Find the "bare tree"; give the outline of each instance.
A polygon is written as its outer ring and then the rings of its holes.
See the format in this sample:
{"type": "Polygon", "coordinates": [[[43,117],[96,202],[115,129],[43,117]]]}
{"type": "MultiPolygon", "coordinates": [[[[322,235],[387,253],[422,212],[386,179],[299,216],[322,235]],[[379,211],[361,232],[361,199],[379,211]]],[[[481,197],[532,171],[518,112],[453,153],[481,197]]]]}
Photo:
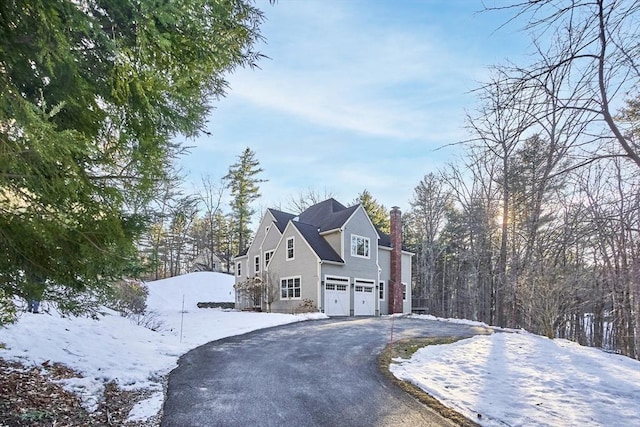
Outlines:
{"type": "Polygon", "coordinates": [[[301,213],[311,206],[333,197],[333,193],[328,191],[325,188],[322,192],[316,189],[309,188],[291,197],[284,208],[288,212],[297,214],[301,213]]]}
{"type": "Polygon", "coordinates": [[[436,261],[443,251],[445,247],[439,247],[437,239],[445,224],[445,216],[448,210],[452,210],[452,197],[442,178],[431,173],[424,176],[414,190],[414,194],[411,203],[411,210],[408,214],[417,241],[416,243],[417,280],[415,292],[415,297],[427,298],[432,301],[436,299],[436,261]]]}
{"type": "Polygon", "coordinates": [[[205,225],[204,230],[204,246],[207,250],[208,259],[207,266],[209,269],[213,269],[215,257],[217,255],[221,260],[224,256],[225,248],[221,246],[220,241],[217,237],[221,234],[219,228],[222,224],[219,223],[223,196],[224,196],[225,185],[222,181],[218,184],[214,183],[211,176],[202,176],[202,185],[199,196],[204,206],[203,221],[205,225]]]}
{"type": "MultiPolygon", "coordinates": [[[[479,144],[490,155],[499,162],[500,173],[493,176],[497,183],[501,187],[502,201],[500,251],[497,269],[498,281],[495,291],[496,323],[502,326],[506,325],[506,320],[503,302],[507,293],[510,293],[511,303],[511,313],[514,313],[513,307],[517,304],[517,274],[509,276],[508,265],[509,221],[511,202],[511,188],[509,180],[509,165],[512,157],[517,147],[525,139],[525,133],[532,125],[532,117],[525,112],[534,107],[535,100],[531,94],[513,85],[509,76],[502,68],[495,68],[495,72],[490,82],[482,87],[478,92],[481,104],[475,116],[468,115],[468,126],[475,137],[474,142],[479,144]]],[[[515,321],[512,315],[511,322],[515,321]]]]}
{"type": "Polygon", "coordinates": [[[593,133],[598,133],[598,128],[616,142],[621,150],[594,150],[587,161],[613,155],[625,156],[640,168],[640,147],[625,130],[623,123],[616,119],[615,108],[621,108],[623,98],[636,92],[640,81],[640,67],[638,63],[638,53],[640,49],[640,28],[637,24],[640,19],[640,3],[632,1],[596,0],[575,0],[570,2],[559,0],[540,0],[534,1],[519,1],[507,5],[487,9],[514,9],[514,21],[522,19],[527,23],[524,29],[532,35],[534,44],[537,48],[540,60],[527,68],[527,78],[532,79],[544,79],[562,69],[576,108],[586,113],[585,118],[589,123],[593,133]]]}

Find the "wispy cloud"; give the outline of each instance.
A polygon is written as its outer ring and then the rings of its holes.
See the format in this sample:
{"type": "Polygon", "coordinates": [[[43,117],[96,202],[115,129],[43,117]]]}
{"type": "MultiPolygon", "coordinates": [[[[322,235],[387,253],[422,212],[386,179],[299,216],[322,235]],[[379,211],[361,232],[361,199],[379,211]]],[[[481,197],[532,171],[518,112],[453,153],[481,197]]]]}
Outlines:
{"type": "Polygon", "coordinates": [[[459,75],[473,71],[463,55],[457,56],[448,51],[444,42],[428,32],[420,33],[398,26],[368,27],[362,11],[350,9],[351,3],[318,3],[296,2],[281,5],[286,21],[273,10],[274,18],[268,25],[283,27],[272,33],[272,39],[263,51],[272,58],[263,62],[261,71],[244,70],[231,78],[233,95],[263,108],[277,110],[312,123],[374,136],[409,139],[424,138],[443,127],[443,113],[450,112],[454,103],[452,99],[462,97],[466,89],[461,88],[459,75]],[[285,26],[290,22],[300,23],[292,28],[285,26]]]}
{"type": "Polygon", "coordinates": [[[260,62],[260,70],[241,69],[229,77],[231,92],[218,105],[210,124],[211,135],[198,139],[191,159],[184,162],[193,174],[223,175],[245,147],[253,148],[268,180],[261,187],[263,205],[276,207],[308,188],[327,190],[346,204],[366,188],[383,204],[407,209],[415,186],[424,175],[441,167],[457,149],[435,150],[440,147],[466,139],[464,124],[465,109],[471,107],[474,98],[469,93],[486,74],[486,66],[502,56],[512,39],[496,38],[493,32],[497,26],[472,13],[481,6],[472,2],[428,1],[405,1],[401,6],[389,2],[313,0],[293,1],[281,0],[273,6],[264,1],[267,20],[262,29],[268,43],[259,49],[271,58],[260,62]]]}

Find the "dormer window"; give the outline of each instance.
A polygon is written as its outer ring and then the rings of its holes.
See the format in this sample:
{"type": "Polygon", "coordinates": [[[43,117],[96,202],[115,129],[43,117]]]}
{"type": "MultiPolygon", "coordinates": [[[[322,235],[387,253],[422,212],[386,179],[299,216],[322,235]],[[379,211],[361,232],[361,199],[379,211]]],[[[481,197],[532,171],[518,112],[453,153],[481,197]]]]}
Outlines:
{"type": "Polygon", "coordinates": [[[351,234],[351,256],[355,257],[370,258],[370,239],[366,237],[351,234]]]}

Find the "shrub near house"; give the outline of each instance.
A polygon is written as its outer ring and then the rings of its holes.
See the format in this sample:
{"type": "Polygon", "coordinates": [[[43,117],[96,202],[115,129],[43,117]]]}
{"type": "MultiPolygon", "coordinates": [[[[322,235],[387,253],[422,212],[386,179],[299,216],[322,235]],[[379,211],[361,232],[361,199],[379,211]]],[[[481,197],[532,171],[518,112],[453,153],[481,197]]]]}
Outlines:
{"type": "Polygon", "coordinates": [[[253,241],[245,252],[235,258],[236,296],[236,307],[240,309],[259,307],[263,310],[288,313],[306,311],[312,307],[331,316],[367,316],[394,313],[409,313],[411,309],[410,281],[412,253],[401,250],[401,215],[398,207],[391,210],[391,236],[376,229],[361,204],[346,208],[334,199],[329,199],[308,208],[298,216],[269,208],[261,221],[253,241]]]}

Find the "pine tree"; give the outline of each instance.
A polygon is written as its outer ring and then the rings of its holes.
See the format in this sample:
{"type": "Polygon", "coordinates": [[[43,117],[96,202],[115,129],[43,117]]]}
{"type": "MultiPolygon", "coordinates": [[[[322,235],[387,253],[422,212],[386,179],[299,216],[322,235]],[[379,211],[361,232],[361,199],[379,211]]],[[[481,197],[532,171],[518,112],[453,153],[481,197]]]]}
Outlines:
{"type": "Polygon", "coordinates": [[[361,204],[369,216],[374,226],[384,233],[390,233],[390,225],[389,214],[385,206],[381,204],[365,189],[353,202],[353,204],[361,204]]]}
{"type": "Polygon", "coordinates": [[[0,254],[0,294],[7,298],[24,295],[31,274],[46,283],[44,297],[58,301],[63,309],[74,312],[84,309],[75,301],[90,290],[99,291],[124,274],[132,274],[138,254],[134,243],[146,225],[146,219],[135,213],[129,202],[149,200],[157,181],[163,179],[171,165],[171,158],[178,150],[171,140],[177,135],[195,136],[203,127],[213,99],[223,95],[227,84],[222,76],[238,66],[251,65],[261,56],[251,48],[260,35],[258,29],[263,16],[248,0],[212,1],[183,0],[158,2],[123,0],[114,2],[61,0],[53,2],[16,0],[0,2],[0,254]]]}
{"type": "Polygon", "coordinates": [[[230,205],[232,210],[231,214],[234,226],[233,231],[236,237],[237,246],[239,251],[243,251],[247,246],[251,236],[251,231],[249,227],[252,217],[255,213],[255,209],[251,207],[251,203],[260,197],[259,188],[259,183],[266,182],[266,180],[255,177],[264,170],[259,167],[259,162],[255,157],[255,153],[247,147],[242,154],[238,156],[238,162],[229,167],[229,172],[224,178],[231,191],[232,199],[230,205]]]}

